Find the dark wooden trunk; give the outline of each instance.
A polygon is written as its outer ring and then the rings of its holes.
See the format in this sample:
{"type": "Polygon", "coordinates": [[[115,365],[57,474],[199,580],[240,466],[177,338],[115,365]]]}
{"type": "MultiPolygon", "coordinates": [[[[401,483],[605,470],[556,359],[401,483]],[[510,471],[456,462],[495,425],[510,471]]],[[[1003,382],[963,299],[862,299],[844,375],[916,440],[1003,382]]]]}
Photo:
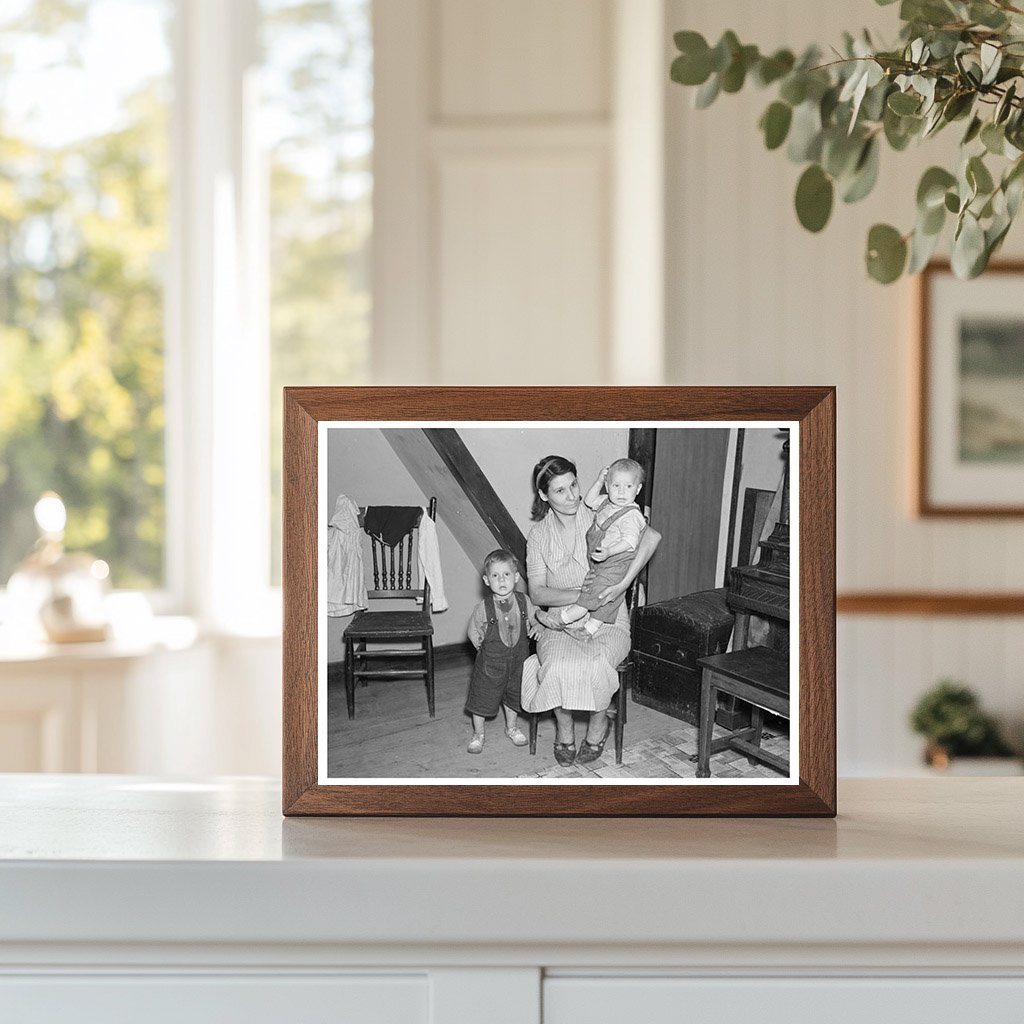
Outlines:
{"type": "Polygon", "coordinates": [[[636,702],[695,725],[699,721],[700,681],[699,658],[724,651],[728,645],[734,619],[726,604],[724,588],[701,592],[648,605],[636,610],[633,626],[633,659],[634,663],[633,696],[636,702]]]}

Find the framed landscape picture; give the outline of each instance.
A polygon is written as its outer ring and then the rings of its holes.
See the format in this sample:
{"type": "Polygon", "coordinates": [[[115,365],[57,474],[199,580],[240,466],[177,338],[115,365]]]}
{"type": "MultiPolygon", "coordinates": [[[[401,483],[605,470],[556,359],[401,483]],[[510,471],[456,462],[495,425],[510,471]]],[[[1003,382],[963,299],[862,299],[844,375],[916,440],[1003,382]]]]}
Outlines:
{"type": "Polygon", "coordinates": [[[1021,300],[1024,283],[1024,264],[991,264],[982,277],[967,281],[957,280],[946,263],[934,263],[921,274],[919,306],[919,384],[916,509],[921,516],[1024,516],[1024,305],[1021,300]]]}
{"type": "Polygon", "coordinates": [[[284,813],[290,814],[405,815],[830,815],[835,813],[834,392],[828,388],[292,388],[285,391],[284,602],[284,813]]]}

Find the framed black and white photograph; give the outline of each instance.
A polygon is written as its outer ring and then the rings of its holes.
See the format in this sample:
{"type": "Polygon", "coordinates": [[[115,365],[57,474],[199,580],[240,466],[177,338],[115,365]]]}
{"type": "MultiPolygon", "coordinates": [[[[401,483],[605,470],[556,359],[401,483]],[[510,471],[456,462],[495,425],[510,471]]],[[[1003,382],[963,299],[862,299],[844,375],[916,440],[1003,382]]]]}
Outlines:
{"type": "Polygon", "coordinates": [[[917,512],[923,516],[1024,516],[1024,310],[1020,301],[1024,264],[991,264],[982,278],[964,281],[955,277],[947,263],[934,263],[922,272],[920,283],[917,479],[917,512]]]}
{"type": "Polygon", "coordinates": [[[402,814],[562,814],[833,813],[834,771],[834,608],[832,392],[823,389],[287,389],[285,529],[285,813],[402,814]]]}

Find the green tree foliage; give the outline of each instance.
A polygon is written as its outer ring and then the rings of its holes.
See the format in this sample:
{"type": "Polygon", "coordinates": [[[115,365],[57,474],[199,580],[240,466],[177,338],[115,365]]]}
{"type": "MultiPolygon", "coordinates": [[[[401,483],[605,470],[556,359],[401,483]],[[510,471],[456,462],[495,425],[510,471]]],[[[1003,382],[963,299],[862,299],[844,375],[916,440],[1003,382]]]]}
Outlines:
{"type": "MultiPolygon", "coordinates": [[[[830,58],[813,46],[798,57],[786,48],[767,55],[727,30],[713,47],[698,33],[684,30],[674,36],[679,55],[671,65],[672,80],[696,89],[696,107],[708,107],[721,92],[737,92],[749,82],[774,89],[778,96],[765,111],[759,123],[769,150],[784,145],[790,161],[808,165],[798,182],[794,205],[800,223],[810,231],[820,231],[829,221],[836,193],[848,204],[868,196],[878,179],[880,146],[884,143],[897,152],[958,122],[963,130],[958,167],[931,167],[923,176],[917,191],[914,225],[907,231],[879,223],[869,230],[865,259],[869,275],[883,284],[922,269],[933,256],[947,221],[952,224],[952,269],[962,279],[979,275],[1002,244],[1024,196],[1024,10],[1012,0],[901,0],[899,45],[878,48],[866,32],[858,39],[848,33],[830,58]]],[[[882,7],[897,0],[875,0],[882,7]]]]}
{"type": "Polygon", "coordinates": [[[281,454],[281,389],[285,386],[364,383],[368,376],[370,309],[369,251],[371,234],[372,48],[368,0],[264,0],[265,100],[269,116],[281,127],[270,141],[270,325],[272,570],[276,576],[280,562],[281,454]]]}
{"type": "Polygon", "coordinates": [[[17,76],[15,46],[50,46],[56,64],[73,63],[87,12],[84,5],[40,0],[0,26],[0,194],[0,507],[4,528],[0,533],[0,583],[5,579],[36,538],[30,509],[44,489],[58,490],[68,507],[67,547],[88,550],[108,561],[115,586],[152,587],[163,581],[164,517],[164,411],[163,300],[157,265],[166,248],[167,200],[167,104],[161,81],[146,82],[129,98],[120,127],[54,146],[15,131],[5,101],[17,76]]]}
{"type": "MultiPolygon", "coordinates": [[[[44,489],[58,490],[69,508],[68,547],[87,549],[108,561],[115,586],[148,588],[162,583],[165,539],[163,298],[161,272],[167,249],[169,100],[164,80],[143,81],[121,107],[117,127],[56,146],[17,131],[5,101],[18,84],[18,47],[44,47],[54,66],[76,66],[87,35],[91,0],[28,0],[15,16],[0,16],[0,518],[0,586],[36,538],[30,509],[44,489]]],[[[263,86],[269,165],[271,507],[274,514],[272,566],[279,565],[280,453],[280,395],[283,385],[361,383],[367,375],[370,302],[368,255],[371,230],[372,50],[368,0],[262,0],[265,53],[263,86]]]]}

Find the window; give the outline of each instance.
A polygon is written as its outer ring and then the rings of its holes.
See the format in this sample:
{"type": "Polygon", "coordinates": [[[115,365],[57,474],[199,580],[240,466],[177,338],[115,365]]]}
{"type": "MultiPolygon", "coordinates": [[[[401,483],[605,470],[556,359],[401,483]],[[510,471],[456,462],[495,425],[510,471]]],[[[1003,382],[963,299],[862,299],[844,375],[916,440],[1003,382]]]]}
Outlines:
{"type": "Polygon", "coordinates": [[[372,40],[369,0],[8,0],[0,14],[0,518],[0,587],[36,539],[31,509],[43,490],[58,490],[68,506],[67,545],[106,559],[114,587],[171,592],[173,606],[230,628],[253,621],[252,594],[270,608],[280,555],[280,390],[286,384],[365,382],[368,364],[372,174],[372,40]]]}
{"type": "Polygon", "coordinates": [[[168,241],[168,118],[171,85],[170,4],[164,0],[86,0],[76,5],[14,0],[0,17],[0,500],[4,528],[0,533],[0,582],[5,580],[36,539],[32,509],[43,490],[58,490],[68,507],[67,546],[88,550],[108,561],[115,586],[150,589],[163,585],[165,524],[163,266],[168,241]]]}
{"type": "Polygon", "coordinates": [[[331,0],[317,4],[296,0],[263,0],[262,126],[269,167],[270,362],[271,566],[277,583],[280,552],[281,389],[284,385],[365,383],[367,378],[370,311],[369,251],[372,208],[372,47],[369,0],[331,0]]]}

